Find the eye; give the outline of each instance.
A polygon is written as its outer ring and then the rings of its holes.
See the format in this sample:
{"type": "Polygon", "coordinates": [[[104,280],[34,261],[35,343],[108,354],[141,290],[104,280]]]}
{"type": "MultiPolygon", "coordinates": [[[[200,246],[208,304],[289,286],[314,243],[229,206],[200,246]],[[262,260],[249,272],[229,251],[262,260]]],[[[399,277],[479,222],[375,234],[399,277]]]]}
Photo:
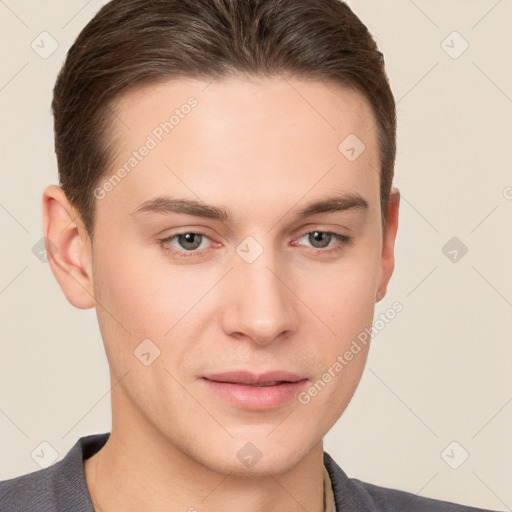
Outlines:
{"type": "Polygon", "coordinates": [[[351,237],[332,232],[322,231],[315,231],[317,230],[305,233],[298,238],[299,241],[306,238],[306,241],[312,245],[314,253],[318,254],[334,252],[341,250],[345,246],[353,243],[351,237]],[[330,243],[334,241],[334,245],[330,243]]]}
{"type": "Polygon", "coordinates": [[[204,240],[209,238],[205,233],[199,232],[194,232],[190,231],[190,232],[177,233],[165,238],[157,240],[165,251],[178,256],[187,257],[193,256],[206,248],[203,244],[204,240]]]}
{"type": "MultiPolygon", "coordinates": [[[[199,257],[207,251],[209,243],[206,241],[211,240],[204,232],[186,231],[188,232],[177,233],[167,237],[158,240],[160,246],[167,252],[175,256],[184,258],[191,257],[199,257]]],[[[292,246],[311,244],[310,252],[320,255],[334,253],[342,250],[344,246],[350,245],[354,242],[351,237],[332,232],[316,230],[304,233],[291,243],[292,246]],[[306,243],[300,241],[306,238],[306,243]]]]}

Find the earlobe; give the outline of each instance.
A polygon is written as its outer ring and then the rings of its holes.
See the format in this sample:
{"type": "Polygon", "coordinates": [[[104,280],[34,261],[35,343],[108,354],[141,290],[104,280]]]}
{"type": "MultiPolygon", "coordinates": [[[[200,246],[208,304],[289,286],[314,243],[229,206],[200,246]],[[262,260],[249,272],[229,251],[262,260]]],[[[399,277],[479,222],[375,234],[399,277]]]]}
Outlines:
{"type": "Polygon", "coordinates": [[[42,201],[43,230],[50,267],[66,297],[73,306],[82,309],[87,309],[95,307],[94,291],[92,278],[91,253],[92,249],[89,237],[75,209],[69,201],[63,190],[58,185],[50,185],[44,191],[42,201]]]}
{"type": "Polygon", "coordinates": [[[396,236],[398,228],[398,222],[400,198],[399,188],[393,187],[390,195],[386,220],[386,228],[383,237],[383,242],[381,259],[380,278],[379,286],[376,296],[376,302],[380,301],[386,294],[388,284],[393,272],[395,260],[394,253],[396,236]]]}

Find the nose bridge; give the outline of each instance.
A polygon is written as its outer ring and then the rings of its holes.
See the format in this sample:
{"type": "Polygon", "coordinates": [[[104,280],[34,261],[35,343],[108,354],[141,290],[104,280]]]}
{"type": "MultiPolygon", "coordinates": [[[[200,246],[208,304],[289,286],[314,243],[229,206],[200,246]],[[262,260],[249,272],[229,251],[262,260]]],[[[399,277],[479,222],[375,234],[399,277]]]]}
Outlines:
{"type": "Polygon", "coordinates": [[[243,335],[260,344],[270,343],[282,334],[295,329],[297,320],[293,302],[293,295],[283,282],[287,281],[284,269],[283,261],[270,244],[264,247],[253,238],[249,237],[240,243],[236,250],[235,263],[230,282],[231,287],[229,291],[232,297],[227,303],[227,309],[225,313],[225,327],[227,334],[239,336],[243,335]]]}

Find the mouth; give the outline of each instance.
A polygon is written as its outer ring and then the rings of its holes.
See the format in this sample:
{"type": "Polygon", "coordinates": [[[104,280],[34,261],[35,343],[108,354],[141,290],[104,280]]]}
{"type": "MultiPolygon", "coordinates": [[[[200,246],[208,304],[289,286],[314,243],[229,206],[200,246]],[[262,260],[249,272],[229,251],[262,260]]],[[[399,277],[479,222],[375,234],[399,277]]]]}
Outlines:
{"type": "Polygon", "coordinates": [[[202,378],[215,382],[220,382],[243,385],[256,386],[271,386],[286,383],[294,383],[306,379],[305,376],[291,372],[279,370],[271,371],[260,374],[255,374],[250,372],[242,371],[227,372],[215,374],[206,375],[202,378]]]}
{"type": "Polygon", "coordinates": [[[258,374],[242,371],[204,375],[201,379],[209,389],[224,401],[238,408],[250,410],[266,410],[278,408],[296,396],[308,381],[307,377],[296,373],[284,371],[275,371],[258,374]]]}
{"type": "Polygon", "coordinates": [[[285,383],[290,382],[292,381],[273,381],[269,382],[265,382],[256,384],[240,383],[234,383],[241,385],[249,386],[262,387],[279,385],[285,383]]]}

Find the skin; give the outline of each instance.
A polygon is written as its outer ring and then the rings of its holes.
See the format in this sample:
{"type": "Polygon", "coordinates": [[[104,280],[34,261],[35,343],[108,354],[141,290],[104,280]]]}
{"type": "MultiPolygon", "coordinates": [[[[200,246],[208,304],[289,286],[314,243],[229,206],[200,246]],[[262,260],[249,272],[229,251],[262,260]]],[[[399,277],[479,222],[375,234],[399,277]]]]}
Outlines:
{"type": "MultiPolygon", "coordinates": [[[[361,378],[367,355],[366,346],[306,405],[294,399],[272,410],[254,411],[233,406],[212,392],[200,377],[206,374],[242,369],[257,373],[279,369],[297,372],[313,383],[346,351],[359,333],[372,325],[375,302],[383,297],[394,267],[394,246],[398,224],[399,190],[392,190],[385,233],[381,226],[378,144],[374,116],[367,101],[357,92],[331,84],[282,77],[248,78],[229,77],[211,82],[179,79],[127,92],[114,106],[118,117],[110,132],[116,144],[115,159],[106,179],[125,162],[155,128],[193,95],[199,103],[122,181],[97,202],[97,215],[92,244],[76,212],[59,186],[49,185],[43,195],[44,233],[58,249],[48,262],[70,304],[82,309],[95,307],[110,367],[112,411],[111,437],[102,449],[84,463],[87,485],[97,511],[165,510],[238,511],[323,510],[322,466],[323,438],[345,410],[361,378]],[[231,223],[183,214],[131,214],[144,201],[165,194],[223,207],[232,215],[231,223]],[[295,212],[307,203],[345,192],[358,193],[370,207],[318,214],[298,221],[295,212]],[[157,240],[179,233],[199,232],[208,234],[191,258],[170,254],[157,240]],[[341,141],[353,132],[367,147],[355,161],[350,161],[337,149],[341,141]],[[325,249],[306,235],[314,230],[352,236],[353,244],[342,246],[334,237],[325,249]],[[133,353],[142,340],[150,338],[161,354],[147,367],[133,353]],[[250,264],[237,254],[236,247],[250,235],[264,251],[250,264]],[[242,464],[236,453],[249,441],[263,454],[251,469],[242,464]],[[335,248],[339,250],[319,255],[313,252],[335,248]]],[[[176,237],[168,246],[187,252],[176,237]]]]}

